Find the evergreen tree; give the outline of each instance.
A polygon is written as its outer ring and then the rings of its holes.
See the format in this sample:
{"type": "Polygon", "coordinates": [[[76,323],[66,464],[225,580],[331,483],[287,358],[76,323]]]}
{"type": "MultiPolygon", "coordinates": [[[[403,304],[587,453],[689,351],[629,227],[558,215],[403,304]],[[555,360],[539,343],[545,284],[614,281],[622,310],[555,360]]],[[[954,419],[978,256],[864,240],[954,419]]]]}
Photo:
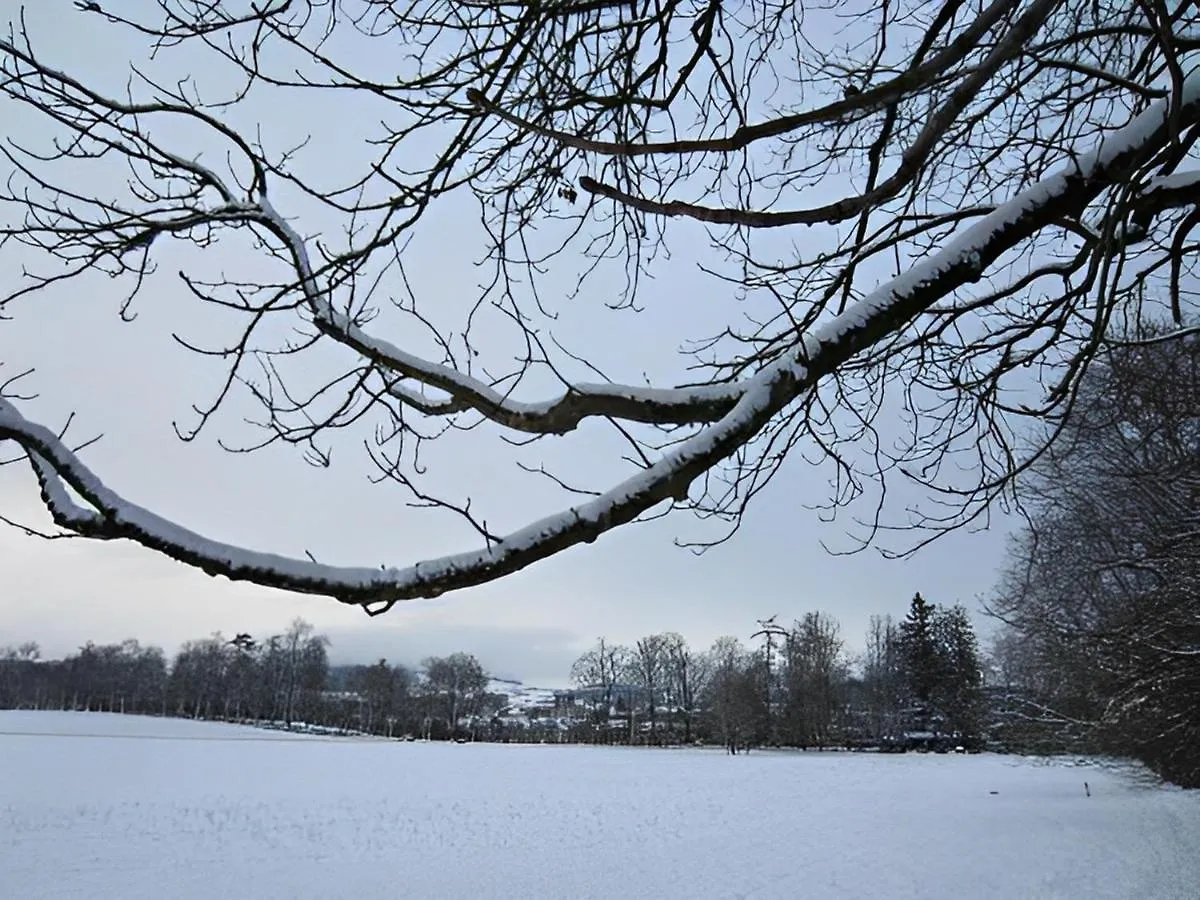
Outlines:
{"type": "Polygon", "coordinates": [[[908,686],[914,700],[923,707],[929,707],[944,676],[942,655],[939,651],[936,623],[936,606],[925,601],[919,592],[913,596],[908,614],[899,626],[900,646],[908,686]]]}
{"type": "Polygon", "coordinates": [[[982,665],[977,639],[966,609],[959,604],[949,609],[935,611],[935,628],[939,637],[939,650],[943,658],[943,679],[937,692],[936,705],[945,718],[947,730],[960,734],[966,739],[974,738],[979,734],[982,705],[982,665]]]}
{"type": "Polygon", "coordinates": [[[920,709],[921,725],[936,730],[960,734],[966,739],[978,735],[981,704],[982,668],[977,640],[966,609],[960,605],[947,609],[927,602],[918,592],[911,602],[908,616],[899,626],[900,653],[911,698],[920,709]]]}

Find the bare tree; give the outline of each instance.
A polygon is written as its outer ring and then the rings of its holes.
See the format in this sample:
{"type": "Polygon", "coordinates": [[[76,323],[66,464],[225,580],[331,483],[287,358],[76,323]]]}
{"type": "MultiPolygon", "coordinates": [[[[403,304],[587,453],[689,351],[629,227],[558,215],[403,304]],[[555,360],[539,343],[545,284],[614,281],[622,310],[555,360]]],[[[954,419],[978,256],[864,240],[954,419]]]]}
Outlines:
{"type": "Polygon", "coordinates": [[[739,749],[748,751],[751,746],[760,743],[767,735],[768,720],[765,699],[766,664],[761,655],[748,651],[737,638],[725,636],[718,639],[709,651],[712,674],[708,688],[708,708],[713,719],[713,732],[719,735],[728,752],[735,755],[739,749]]]}
{"type": "Polygon", "coordinates": [[[257,707],[260,715],[269,717],[273,721],[282,720],[286,714],[288,691],[288,657],[285,651],[282,635],[272,635],[259,645],[258,660],[261,674],[258,683],[257,707]]]}
{"type": "Polygon", "coordinates": [[[312,695],[323,688],[328,667],[327,652],[329,641],[327,636],[316,634],[313,626],[302,619],[295,618],[282,638],[284,699],[283,710],[285,724],[290,727],[298,713],[306,706],[311,706],[312,695]]]}
{"type": "MultiPolygon", "coordinates": [[[[172,696],[175,715],[196,718],[214,718],[220,715],[227,692],[227,682],[229,671],[229,657],[226,641],[217,633],[206,638],[184,642],[175,656],[171,669],[168,689],[172,696]]],[[[105,683],[91,676],[92,685],[105,683]]]]}
{"type": "Polygon", "coordinates": [[[66,287],[123,289],[129,316],[164,283],[154,270],[167,245],[179,250],[191,299],[243,324],[230,342],[198,348],[225,369],[183,434],[194,439],[234,393],[261,403],[261,434],[242,445],[296,444],[323,466],[339,429],[374,429],[370,461],[419,504],[458,514],[477,549],[401,567],[339,567],[262,553],[200,537],[109,489],[60,425],[35,422],[13,381],[0,398],[0,436],[30,463],[56,526],[93,539],[130,539],[209,573],[357,604],[371,612],[493,580],[649,514],[683,506],[732,527],[796,448],[831,474],[830,505],[867,504],[865,543],[883,526],[921,527],[901,550],[983,515],[1045,444],[1020,448],[1012,435],[1024,419],[1057,423],[1115,323],[1174,318],[1193,303],[1200,108],[1200,10],[1192,3],[1073,0],[867,0],[839,6],[835,43],[832,13],[783,1],[731,8],[720,3],[277,0],[245,5],[149,0],[143,3],[85,2],[54,16],[88,16],[97,42],[128,41],[135,49],[126,92],[107,92],[55,52],[57,20],[36,34],[16,12],[0,45],[0,119],[34,123],[3,145],[0,310],[9,315],[66,287]],[[531,443],[552,435],[592,447],[605,427],[621,446],[585,485],[518,447],[513,462],[582,502],[513,528],[422,478],[427,442],[478,427],[481,452],[496,452],[484,435],[531,443]],[[573,348],[553,333],[556,314],[601,293],[618,323],[640,308],[671,304],[678,332],[659,336],[684,357],[657,356],[658,385],[607,377],[605,347],[573,348]],[[442,303],[406,279],[406,241],[461,198],[479,205],[484,287],[449,324],[442,303]],[[648,291],[649,277],[669,273],[666,251],[708,237],[698,263],[724,301],[716,321],[690,314],[668,280],[648,291]],[[294,138],[272,100],[282,96],[309,109],[353,110],[346,124],[294,138]],[[915,515],[881,506],[893,478],[916,481],[936,502],[915,515]],[[881,434],[881,413],[903,417],[903,435],[881,434]]]}
{"type": "Polygon", "coordinates": [[[1030,528],[1014,544],[1009,567],[991,610],[1008,625],[1007,663],[1023,700],[1049,724],[1087,726],[1116,751],[1138,756],[1172,779],[1190,785],[1200,784],[1200,684],[1195,663],[1200,654],[1200,403],[1200,340],[1193,336],[1172,340],[1152,331],[1107,354],[1086,381],[1072,419],[1030,483],[1030,528]],[[1013,654],[1012,641],[1020,641],[1024,653],[1013,654]]]}
{"type": "Polygon", "coordinates": [[[884,616],[872,615],[869,621],[862,671],[869,733],[874,740],[897,737],[902,728],[902,711],[905,705],[906,687],[897,629],[890,615],[884,616]]]}
{"type": "Polygon", "coordinates": [[[1004,627],[995,635],[989,654],[992,671],[989,686],[991,692],[990,711],[994,719],[992,732],[1002,745],[1012,750],[1031,752],[1095,751],[1101,749],[1096,733],[1113,688],[1111,676],[1103,670],[1093,648],[1056,630],[1004,627]]]}
{"type": "Polygon", "coordinates": [[[385,659],[380,659],[375,665],[368,667],[357,667],[352,684],[365,700],[360,727],[371,733],[380,733],[393,738],[397,723],[408,719],[409,695],[412,684],[412,675],[405,667],[398,665],[389,665],[385,659]]]}
{"type": "Polygon", "coordinates": [[[432,657],[423,661],[422,665],[425,671],[423,689],[430,704],[430,716],[445,723],[447,737],[455,737],[460,720],[476,713],[487,689],[488,677],[476,657],[466,653],[455,653],[445,657],[432,657]]]}
{"type": "Polygon", "coordinates": [[[33,642],[25,642],[18,646],[7,646],[0,649],[0,709],[20,708],[28,701],[34,709],[41,708],[35,696],[30,703],[26,698],[26,681],[34,681],[25,677],[31,671],[41,655],[40,646],[33,642]]]}
{"type": "Polygon", "coordinates": [[[766,728],[769,743],[777,743],[779,739],[778,728],[778,690],[779,674],[776,665],[776,641],[785,642],[788,636],[788,630],[776,623],[777,614],[756,621],[759,629],[750,636],[763,639],[763,648],[764,692],[763,701],[767,719],[766,728]]]}
{"type": "Polygon", "coordinates": [[[649,739],[653,742],[657,740],[657,711],[669,682],[671,638],[668,634],[654,634],[638,640],[632,649],[627,662],[630,681],[642,689],[647,707],[649,731],[649,739]]]}
{"type": "Polygon", "coordinates": [[[822,748],[829,745],[833,736],[848,674],[848,667],[838,622],[827,614],[819,612],[809,612],[796,622],[787,637],[785,682],[787,689],[786,703],[787,717],[791,739],[802,747],[814,746],[822,748]]]}
{"type": "Polygon", "coordinates": [[[663,636],[666,640],[667,668],[667,693],[673,706],[677,707],[682,715],[684,731],[683,740],[689,744],[692,740],[696,718],[700,710],[701,700],[705,693],[712,675],[712,661],[708,655],[692,651],[683,636],[677,633],[668,633],[663,636]]]}
{"type": "Polygon", "coordinates": [[[620,645],[611,644],[601,637],[595,646],[580,656],[571,667],[571,681],[579,687],[593,690],[592,699],[597,722],[606,725],[613,709],[614,690],[626,665],[628,649],[620,645]]]}

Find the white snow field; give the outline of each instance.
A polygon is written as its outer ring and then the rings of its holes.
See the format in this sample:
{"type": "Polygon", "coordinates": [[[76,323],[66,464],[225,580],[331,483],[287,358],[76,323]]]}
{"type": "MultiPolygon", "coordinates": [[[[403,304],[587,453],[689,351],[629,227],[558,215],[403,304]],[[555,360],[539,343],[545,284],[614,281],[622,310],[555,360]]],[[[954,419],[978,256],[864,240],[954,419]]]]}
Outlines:
{"type": "Polygon", "coordinates": [[[0,898],[232,899],[237,898],[703,898],[1005,898],[1181,898],[1200,898],[1200,793],[1161,787],[1127,768],[1036,763],[1009,757],[764,752],[730,758],[718,750],[655,750],[577,746],[461,745],[304,737],[229,725],[96,714],[0,711],[0,898]]]}

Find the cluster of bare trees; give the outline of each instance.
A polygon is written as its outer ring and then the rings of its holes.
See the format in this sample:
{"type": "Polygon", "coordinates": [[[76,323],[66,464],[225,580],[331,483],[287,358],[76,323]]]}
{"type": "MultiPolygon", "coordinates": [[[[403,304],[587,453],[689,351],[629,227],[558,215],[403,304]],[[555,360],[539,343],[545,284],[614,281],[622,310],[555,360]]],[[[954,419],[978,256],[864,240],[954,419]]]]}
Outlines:
{"type": "Polygon", "coordinates": [[[13,647],[0,647],[0,708],[69,709],[104,709],[121,712],[163,715],[191,704],[183,696],[170,694],[167,661],[161,649],[129,640],[119,644],[99,645],[89,642],[74,655],[61,660],[43,660],[39,644],[29,642],[13,647]]]}
{"type": "Polygon", "coordinates": [[[308,721],[321,710],[328,672],[327,639],[314,633],[311,624],[297,618],[286,631],[257,642],[246,633],[229,640],[218,634],[184,643],[170,662],[160,648],[142,645],[134,639],[111,645],[86,644],[76,653],[59,660],[42,660],[38,646],[30,642],[17,648],[0,649],[0,707],[103,711],[212,719],[277,721],[289,725],[296,721],[308,721]]]}
{"type": "Polygon", "coordinates": [[[244,632],[227,641],[220,634],[184,643],[175,657],[170,672],[170,683],[177,701],[176,715],[191,715],[197,718],[249,719],[281,721],[289,728],[295,721],[311,721],[320,715],[329,666],[327,657],[328,639],[315,633],[311,624],[297,618],[282,635],[273,635],[260,642],[244,632]]]}
{"type": "Polygon", "coordinates": [[[604,725],[608,724],[610,711],[621,710],[627,712],[628,734],[633,734],[632,710],[636,707],[644,711],[649,732],[656,732],[660,724],[660,714],[669,709],[670,721],[678,723],[685,740],[691,741],[704,697],[714,676],[711,654],[698,653],[691,649],[685,639],[677,633],[659,633],[640,639],[631,647],[611,643],[602,638],[576,660],[571,669],[571,681],[581,689],[580,697],[586,696],[604,725]],[[657,698],[653,703],[644,702],[647,697],[657,698]]]}
{"type": "Polygon", "coordinates": [[[1007,572],[992,607],[1005,624],[995,652],[1000,680],[1011,689],[1010,730],[1027,743],[1074,743],[1138,757],[1174,782],[1200,787],[1200,338],[1174,339],[1153,331],[1108,352],[1084,382],[1073,416],[1032,477],[1029,524],[1014,543],[1007,572]]]}
{"type": "Polygon", "coordinates": [[[981,744],[984,724],[983,666],[972,627],[963,607],[942,609],[916,596],[908,617],[897,624],[889,617],[872,617],[864,653],[857,660],[848,655],[838,622],[825,612],[807,612],[788,628],[776,624],[775,617],[759,622],[760,648],[751,648],[732,635],[720,638],[706,651],[692,651],[680,634],[653,634],[628,647],[601,640],[576,661],[571,674],[577,689],[568,697],[591,706],[591,724],[584,734],[594,740],[652,742],[701,740],[736,748],[765,745],[806,747],[861,746],[906,747],[919,740],[929,745],[981,744]]]}
{"type": "Polygon", "coordinates": [[[194,534],[112,491],[79,448],[103,423],[82,411],[89,433],[68,436],[31,401],[38,375],[0,386],[0,440],[29,465],[57,528],[93,539],[130,539],[209,573],[338,599],[370,611],[491,581],[647,515],[683,507],[735,528],[750,501],[797,452],[830,476],[829,505],[866,504],[864,542],[888,525],[927,529],[904,546],[981,517],[1046,444],[1021,440],[1029,422],[1057,422],[1073,405],[1083,375],[1125,322],[1182,322],[1192,306],[1200,173],[1200,6],[1187,2],[1064,0],[856,0],[850,4],[475,0],[270,0],[249,4],[100,0],[29,21],[45,3],[12,13],[0,45],[0,121],[22,123],[0,154],[0,316],[18,328],[28,306],[112,295],[123,316],[180,290],[202,324],[162,332],[202,352],[215,370],[182,433],[191,440],[215,423],[232,396],[261,406],[260,431],[226,436],[243,449],[290,442],[324,466],[340,433],[367,444],[367,464],[434,516],[450,514],[473,549],[398,567],[324,565],[309,557],[285,559],[194,534]],[[470,440],[477,456],[497,456],[562,511],[528,510],[489,494],[457,496],[458,480],[427,478],[435,447],[470,440]],[[410,248],[442,214],[456,218],[453,270],[481,261],[481,285],[453,298],[410,248]],[[127,47],[129,76],[106,82],[55,40],[77,16],[96,45],[127,47]],[[933,499],[914,512],[884,503],[897,479],[933,499]],[[685,288],[671,252],[701,246],[685,288]]]}
{"type": "Polygon", "coordinates": [[[379,660],[375,665],[330,666],[327,653],[330,641],[299,618],[284,632],[258,640],[243,632],[230,639],[218,634],[184,643],[170,661],[161,649],[132,640],[110,645],[87,644],[62,660],[44,660],[36,643],[0,649],[0,708],[16,708],[97,711],[274,724],[283,727],[316,727],[400,737],[404,735],[443,739],[459,734],[463,722],[495,713],[504,699],[488,693],[489,680],[477,658],[463,653],[425,659],[419,670],[379,660]]]}

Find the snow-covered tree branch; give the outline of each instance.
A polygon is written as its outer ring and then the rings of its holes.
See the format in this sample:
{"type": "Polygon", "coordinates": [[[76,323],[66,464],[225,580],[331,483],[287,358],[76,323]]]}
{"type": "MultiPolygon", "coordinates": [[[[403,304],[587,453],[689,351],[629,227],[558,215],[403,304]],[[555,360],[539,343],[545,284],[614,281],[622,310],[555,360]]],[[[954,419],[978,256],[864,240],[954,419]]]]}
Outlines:
{"type": "Polygon", "coordinates": [[[480,548],[409,565],[351,568],[265,554],[200,536],[117,495],[59,432],[32,419],[24,401],[0,391],[0,440],[29,460],[56,525],[86,538],[130,539],[211,574],[335,598],[373,611],[498,579],[670,504],[728,524],[723,540],[790,455],[832,470],[829,505],[868,504],[866,544],[888,525],[881,504],[888,478],[916,481],[935,503],[900,526],[935,535],[983,516],[1043,447],[1023,438],[1022,422],[1059,422],[1093,356],[1132,323],[1186,320],[1196,303],[1191,280],[1199,221],[1200,15],[1191,4],[1106,5],[1074,0],[858,4],[847,21],[799,3],[598,4],[340,0],[255,4],[79,3],[95,31],[145,43],[119,94],[56,58],[52,33],[37,34],[17,15],[0,45],[0,107],[38,125],[0,145],[0,313],[11,315],[68,284],[120,286],[126,317],[167,289],[155,269],[165,246],[187,249],[178,283],[201,309],[242,322],[235,341],[194,348],[222,367],[217,390],[180,434],[193,440],[236,395],[260,403],[262,436],[248,444],[295,443],[323,463],[338,432],[375,424],[369,462],[420,503],[457,513],[480,548]],[[466,504],[427,491],[419,457],[443,435],[478,429],[519,447],[513,466],[588,499],[503,534],[466,504]],[[479,295],[450,297],[411,282],[408,242],[465,197],[479,206],[479,295]],[[650,307],[679,327],[660,342],[662,379],[608,378],[612,347],[569,348],[555,324],[579,303],[621,322],[650,307]],[[542,439],[585,442],[609,427],[629,449],[598,482],[581,487],[527,459],[542,439]],[[696,262],[725,313],[717,328],[695,331],[687,297],[658,275],[672,249],[708,235],[696,262]],[[274,101],[319,104],[326,98],[355,111],[356,136],[313,124],[294,142],[272,137],[274,101]],[[305,364],[322,346],[328,379],[314,390],[305,364]],[[839,34],[818,50],[805,38],[805,23],[839,34]],[[881,435],[876,420],[889,409],[906,433],[881,435]]]}

